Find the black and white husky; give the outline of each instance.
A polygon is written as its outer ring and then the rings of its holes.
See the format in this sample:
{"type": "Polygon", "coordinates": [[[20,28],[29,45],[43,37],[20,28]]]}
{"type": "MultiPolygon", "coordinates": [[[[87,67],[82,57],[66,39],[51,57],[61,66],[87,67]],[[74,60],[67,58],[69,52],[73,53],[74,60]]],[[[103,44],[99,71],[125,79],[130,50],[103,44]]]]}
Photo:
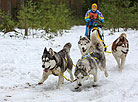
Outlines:
{"type": "Polygon", "coordinates": [[[98,65],[94,57],[92,57],[89,55],[85,56],[82,57],[82,58],[77,61],[75,72],[74,74],[76,79],[77,79],[75,89],[78,89],[83,85],[84,81],[88,79],[89,75],[93,75],[94,77],[94,85],[93,83],[94,86],[97,85],[97,73],[98,65]]]}
{"type": "Polygon", "coordinates": [[[64,84],[64,77],[61,75],[67,70],[69,72],[71,80],[73,81],[73,76],[72,72],[73,64],[72,59],[71,59],[69,54],[71,46],[72,46],[71,43],[66,43],[61,51],[57,52],[53,51],[53,50],[51,47],[48,52],[46,48],[45,47],[42,57],[42,68],[44,69],[43,72],[42,78],[38,84],[43,84],[44,82],[48,77],[48,76],[52,74],[59,77],[58,82],[57,88],[60,88],[62,84],[63,82],[64,84]]]}

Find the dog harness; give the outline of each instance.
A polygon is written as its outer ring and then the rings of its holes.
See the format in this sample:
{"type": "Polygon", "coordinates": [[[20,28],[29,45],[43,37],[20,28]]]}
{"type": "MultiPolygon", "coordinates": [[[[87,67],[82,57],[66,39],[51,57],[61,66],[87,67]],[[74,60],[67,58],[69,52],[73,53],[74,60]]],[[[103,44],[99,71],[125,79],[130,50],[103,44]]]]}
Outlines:
{"type": "Polygon", "coordinates": [[[82,56],[82,59],[86,59],[88,57],[92,57],[97,60],[97,58],[94,54],[93,52],[89,52],[91,53],[86,54],[88,55],[82,56]]]}
{"type": "MultiPolygon", "coordinates": [[[[91,57],[90,54],[89,55],[85,55],[83,59],[83,55],[82,58],[82,60],[87,58],[87,59],[91,65],[92,61],[93,60],[89,57],[91,57]]],[[[88,70],[88,72],[89,74],[91,70],[88,70]]],[[[88,77],[91,77],[88,75],[87,73],[88,77]]],[[[97,59],[97,58],[96,57],[96,59],[97,59]]],[[[97,61],[96,60],[96,62],[97,62],[97,61]]],[[[76,67],[77,69],[77,66],[76,67]]]]}
{"type": "MultiPolygon", "coordinates": [[[[59,67],[65,68],[62,66],[65,64],[62,63],[60,62],[64,62],[63,61],[65,58],[65,63],[67,63],[65,65],[66,67],[68,63],[66,55],[65,56],[65,57],[63,60],[63,57],[59,57],[61,61],[60,61],[59,63],[54,55],[55,62],[56,60],[56,64],[53,68],[49,69],[52,71],[52,75],[53,73],[56,77],[57,75],[57,73],[56,75],[55,70],[59,67]]],[[[63,73],[65,69],[61,70],[61,73],[63,70],[63,73]]],[[[57,53],[58,57],[59,56],[61,55],[57,53]]]]}

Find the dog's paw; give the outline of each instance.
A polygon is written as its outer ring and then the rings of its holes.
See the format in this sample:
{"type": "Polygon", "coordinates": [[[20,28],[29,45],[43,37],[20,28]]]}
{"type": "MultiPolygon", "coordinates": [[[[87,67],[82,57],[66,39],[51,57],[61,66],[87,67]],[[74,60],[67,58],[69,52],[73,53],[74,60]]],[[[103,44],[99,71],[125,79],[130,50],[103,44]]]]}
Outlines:
{"type": "Polygon", "coordinates": [[[107,72],[106,71],[105,75],[107,78],[109,76],[107,72]]]}
{"type": "Polygon", "coordinates": [[[121,67],[121,65],[118,65],[119,70],[121,67]]]}
{"type": "Polygon", "coordinates": [[[40,82],[37,84],[40,85],[44,83],[40,82]]]}
{"type": "Polygon", "coordinates": [[[60,86],[56,86],[56,89],[60,89],[62,87],[60,86]]]}
{"type": "Polygon", "coordinates": [[[119,71],[122,72],[122,67],[121,68],[120,66],[119,71]]]}
{"type": "Polygon", "coordinates": [[[98,85],[93,85],[93,87],[98,87],[98,85]]]}
{"type": "Polygon", "coordinates": [[[122,69],[119,69],[120,72],[122,72],[122,69]]]}

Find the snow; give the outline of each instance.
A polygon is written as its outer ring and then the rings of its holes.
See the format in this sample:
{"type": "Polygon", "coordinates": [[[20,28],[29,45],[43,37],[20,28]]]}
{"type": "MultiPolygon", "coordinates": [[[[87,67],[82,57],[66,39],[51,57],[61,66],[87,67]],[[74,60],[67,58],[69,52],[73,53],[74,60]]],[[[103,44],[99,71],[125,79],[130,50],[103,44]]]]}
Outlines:
{"type": "MultiPolygon", "coordinates": [[[[42,74],[41,62],[41,58],[44,48],[47,47],[47,49],[52,48],[56,51],[61,50],[65,43],[70,42],[72,43],[72,46],[70,54],[73,61],[75,65],[77,61],[81,56],[81,54],[77,45],[80,35],[84,36],[85,30],[85,26],[75,26],[67,33],[65,31],[63,36],[58,36],[52,40],[46,40],[43,38],[29,38],[24,40],[19,37],[13,37],[11,38],[6,35],[4,37],[2,31],[0,34],[0,102],[85,102],[137,102],[138,100],[138,57],[137,59],[138,53],[138,31],[132,30],[129,29],[126,33],[130,46],[130,50],[128,54],[124,68],[122,72],[119,72],[118,67],[117,69],[117,64],[114,58],[111,53],[110,55],[106,54],[107,63],[107,67],[109,75],[109,77],[105,79],[104,73],[98,70],[98,87],[94,88],[92,86],[91,79],[85,81],[85,85],[82,87],[82,91],[78,92],[74,91],[74,87],[75,83],[71,83],[65,80],[65,82],[60,89],[56,89],[57,82],[58,78],[52,75],[47,79],[43,85],[37,85],[37,84],[41,78],[42,74]]],[[[112,43],[123,31],[117,32],[113,35],[108,35],[109,31],[105,29],[105,43],[108,45],[112,43]]],[[[69,78],[69,74],[65,73],[65,77],[69,78]]],[[[108,48],[109,51],[111,51],[111,44],[108,48]]],[[[10,35],[15,35],[12,31],[10,35]]],[[[73,74],[75,69],[73,68],[73,74]]]]}

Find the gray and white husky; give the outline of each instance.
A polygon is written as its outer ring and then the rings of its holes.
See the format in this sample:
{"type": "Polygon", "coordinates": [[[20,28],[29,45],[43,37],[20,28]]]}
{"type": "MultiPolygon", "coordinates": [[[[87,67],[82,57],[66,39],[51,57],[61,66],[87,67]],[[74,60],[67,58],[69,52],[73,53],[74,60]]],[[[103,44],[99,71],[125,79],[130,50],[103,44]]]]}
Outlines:
{"type": "Polygon", "coordinates": [[[72,59],[71,59],[69,54],[71,46],[72,46],[71,43],[66,43],[61,51],[57,52],[53,51],[53,50],[51,47],[48,52],[46,48],[45,47],[42,57],[42,68],[44,69],[43,72],[42,78],[38,84],[43,84],[44,82],[48,77],[48,76],[52,74],[59,77],[58,82],[57,88],[60,88],[62,84],[63,82],[64,84],[64,77],[61,75],[67,70],[69,72],[71,80],[73,81],[73,76],[72,72],[73,64],[72,59]]]}
{"type": "Polygon", "coordinates": [[[92,51],[97,48],[97,43],[98,45],[98,49],[100,49],[103,53],[104,51],[104,46],[102,42],[103,41],[99,41],[101,40],[97,37],[97,30],[95,30],[91,33],[90,40],[85,36],[85,37],[80,36],[80,38],[78,42],[78,46],[80,50],[80,51],[83,56],[86,55],[92,51]]]}
{"type": "Polygon", "coordinates": [[[92,43],[87,37],[84,37],[80,36],[80,38],[78,42],[78,46],[82,55],[83,56],[88,54],[89,52],[94,50],[94,46],[93,48],[92,43]]]}
{"type": "Polygon", "coordinates": [[[77,78],[75,89],[78,89],[83,85],[84,81],[88,79],[89,75],[93,75],[94,77],[94,85],[93,83],[94,86],[97,85],[97,73],[98,65],[95,59],[92,57],[88,55],[86,56],[85,56],[78,60],[76,66],[75,73],[74,73],[76,80],[77,78]]]}
{"type": "MultiPolygon", "coordinates": [[[[104,55],[103,46],[101,45],[101,43],[98,43],[98,41],[94,43],[94,41],[93,41],[93,43],[92,42],[91,40],[89,40],[87,37],[82,37],[80,36],[80,40],[78,41],[78,46],[82,54],[82,56],[88,55],[88,54],[91,55],[91,56],[96,58],[97,63],[101,71],[104,71],[106,77],[108,77],[107,69],[106,69],[106,58],[105,58],[105,54],[104,55]],[[93,45],[93,43],[96,45],[93,45]]],[[[94,40],[95,38],[92,39],[94,40]]]]}

